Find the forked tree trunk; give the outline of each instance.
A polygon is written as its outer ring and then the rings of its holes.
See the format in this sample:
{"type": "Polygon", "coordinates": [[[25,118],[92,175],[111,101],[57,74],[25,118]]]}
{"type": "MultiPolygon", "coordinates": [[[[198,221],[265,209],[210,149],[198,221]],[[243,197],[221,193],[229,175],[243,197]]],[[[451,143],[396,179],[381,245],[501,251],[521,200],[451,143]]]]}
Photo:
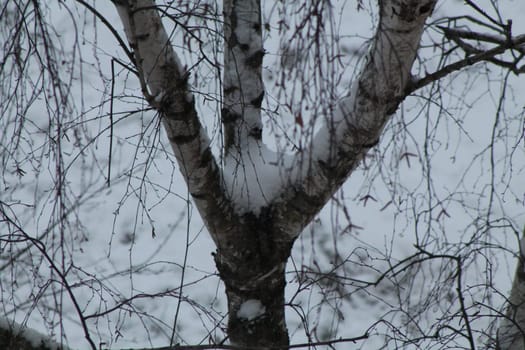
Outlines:
{"type": "Polygon", "coordinates": [[[284,314],[285,267],[294,240],[350,175],[370,148],[378,142],[383,127],[405,97],[411,79],[410,72],[417,52],[425,21],[432,11],[436,0],[380,0],[380,20],[376,34],[360,75],[353,84],[349,95],[342,99],[315,136],[312,148],[296,153],[294,161],[296,168],[282,179],[283,173],[276,162],[263,159],[261,129],[261,106],[264,96],[262,76],[263,49],[260,0],[225,0],[224,5],[224,96],[222,113],[226,167],[221,170],[210,150],[210,141],[201,126],[187,80],[188,74],[173,50],[153,0],[114,0],[129,40],[145,94],[151,104],[159,110],[169,139],[191,195],[217,247],[216,264],[226,288],[229,315],[228,332],[230,344],[245,348],[287,348],[289,343],[284,314]],[[281,184],[280,190],[269,193],[262,188],[267,184],[281,184]],[[224,180],[233,175],[235,179],[230,185],[224,180]]]}
{"type": "MultiPolygon", "coordinates": [[[[228,168],[220,169],[210,149],[210,139],[202,128],[188,81],[189,74],[174,51],[154,0],[113,0],[118,10],[131,48],[130,59],[137,69],[144,95],[150,104],[159,111],[165,130],[190,193],[217,247],[215,262],[225,287],[228,301],[228,337],[232,345],[247,349],[288,349],[289,339],[285,319],[285,268],[294,240],[350,175],[370,148],[377,144],[384,126],[402,101],[414,88],[411,71],[418,49],[425,21],[432,12],[437,0],[379,0],[379,24],[361,71],[347,95],[340,100],[330,115],[322,116],[326,123],[319,128],[310,148],[299,151],[294,155],[295,169],[282,181],[282,173],[273,162],[265,162],[261,155],[262,136],[261,107],[265,94],[262,76],[262,65],[264,55],[260,0],[224,0],[224,69],[222,109],[221,114],[224,136],[223,155],[237,161],[239,170],[264,164],[264,175],[275,173],[266,183],[282,184],[280,191],[253,196],[254,203],[247,201],[249,209],[240,198],[263,188],[247,188],[246,174],[239,173],[238,184],[246,193],[240,193],[226,183],[228,168]]],[[[509,312],[499,331],[499,347],[504,350],[524,350],[525,307],[525,256],[522,248],[519,264],[511,294],[509,312]]],[[[12,343],[14,332],[5,330],[0,333],[0,343],[20,347],[33,345],[28,342],[12,343]]]]}

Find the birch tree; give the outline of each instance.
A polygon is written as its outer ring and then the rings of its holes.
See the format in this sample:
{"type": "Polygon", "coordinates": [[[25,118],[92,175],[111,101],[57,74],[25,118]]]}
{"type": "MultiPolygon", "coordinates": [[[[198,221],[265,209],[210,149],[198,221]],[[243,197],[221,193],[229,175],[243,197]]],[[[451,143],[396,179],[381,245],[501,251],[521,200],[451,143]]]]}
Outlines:
{"type": "MultiPolygon", "coordinates": [[[[209,139],[202,130],[194,105],[194,99],[187,84],[187,72],[174,52],[153,1],[132,1],[116,3],[144,85],[144,92],[160,112],[165,129],[193,199],[217,247],[215,260],[228,297],[228,332],[232,344],[244,347],[288,348],[289,343],[284,314],[285,266],[295,239],[345,180],[370,148],[377,144],[381,131],[388,119],[403,99],[410,80],[410,72],[425,23],[435,4],[431,1],[380,5],[380,22],[363,70],[348,96],[341,100],[313,141],[313,147],[295,155],[291,163],[296,170],[286,174],[279,189],[273,193],[262,183],[260,189],[242,185],[240,194],[236,185],[222,180],[233,174],[222,174],[236,167],[269,167],[279,159],[259,159],[268,155],[261,148],[261,105],[264,95],[261,68],[263,58],[261,8],[260,1],[225,1],[224,6],[224,102],[220,117],[223,123],[226,167],[221,170],[211,154],[209,139]],[[248,303],[255,303],[264,317],[256,322],[242,316],[241,311],[248,303]]],[[[280,169],[270,169],[270,179],[262,179],[270,185],[281,182],[280,169]]]]}
{"type": "MultiPolygon", "coordinates": [[[[444,65],[432,72],[414,72],[424,32],[438,1],[432,0],[383,0],[378,2],[378,21],[357,73],[343,96],[334,98],[334,103],[324,110],[308,139],[307,146],[297,147],[291,152],[272,151],[264,141],[264,101],[268,98],[263,77],[263,64],[265,55],[264,36],[268,28],[263,19],[261,0],[227,0],[223,2],[220,37],[223,45],[222,63],[216,70],[221,85],[220,108],[221,135],[219,156],[212,151],[214,142],[203,125],[192,80],[192,62],[185,62],[174,45],[163,18],[170,18],[171,4],[158,4],[152,0],[112,0],[122,23],[109,26],[116,36],[122,26],[127,40],[117,40],[129,60],[118,64],[132,66],[145,101],[156,111],[190,195],[215,245],[214,260],[227,297],[227,341],[234,349],[288,349],[290,344],[285,314],[286,267],[295,241],[380,141],[385,128],[406,98],[454,73],[484,61],[517,75],[524,72],[522,58],[525,54],[525,36],[512,33],[512,23],[497,22],[501,29],[497,33],[479,32],[450,25],[454,19],[436,24],[443,38],[454,45],[454,50],[460,50],[465,57],[444,65]]],[[[522,255],[509,300],[508,312],[497,333],[500,349],[523,349],[522,331],[525,327],[522,306],[522,255]]],[[[432,254],[417,242],[418,252],[406,263],[391,267],[382,278],[389,273],[395,275],[417,260],[448,259],[456,263],[459,298],[463,315],[461,330],[457,331],[474,350],[475,340],[469,321],[468,310],[462,303],[461,257],[432,254]]],[[[49,256],[36,237],[30,237],[2,201],[2,220],[10,228],[8,241],[14,243],[18,236],[31,242],[50,263],[57,258],[49,256]]],[[[109,25],[96,9],[96,5],[77,0],[79,6],[105,24],[109,25]]],[[[73,291],[58,263],[51,265],[68,291],[73,291]]],[[[89,344],[96,349],[79,305],[77,310],[89,344]]],[[[318,1],[310,7],[315,10],[332,5],[328,2],[318,1]]],[[[329,26],[312,10],[311,18],[321,26],[329,26]]],[[[295,123],[301,126],[304,122],[302,112],[295,112],[295,123]]],[[[483,11],[469,1],[474,13],[483,18],[483,11]]],[[[10,50],[23,71],[23,62],[17,58],[15,48],[10,50]]],[[[36,18],[41,21],[38,3],[34,3],[36,18]]],[[[57,163],[57,177],[61,178],[61,164],[57,163]]],[[[481,19],[473,22],[483,27],[481,19]]],[[[61,87],[58,92],[67,95],[61,87]]],[[[356,8],[363,6],[358,0],[356,8]]]]}

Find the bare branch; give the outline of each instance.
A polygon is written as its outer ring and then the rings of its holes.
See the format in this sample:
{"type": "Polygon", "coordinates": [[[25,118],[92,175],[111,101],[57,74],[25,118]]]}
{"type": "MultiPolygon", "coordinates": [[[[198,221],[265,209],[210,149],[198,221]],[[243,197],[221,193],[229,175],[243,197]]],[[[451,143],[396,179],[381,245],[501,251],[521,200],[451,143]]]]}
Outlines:
{"type": "MultiPolygon", "coordinates": [[[[492,49],[469,56],[464,59],[448,65],[435,72],[428,75],[408,85],[406,89],[406,94],[408,95],[416,90],[442,78],[454,72],[483,61],[489,61],[496,63],[494,57],[511,49],[516,49],[523,50],[523,46],[525,45],[525,35],[520,35],[493,48],[492,49]]],[[[517,68],[517,61],[511,70],[516,74],[525,73],[525,65],[517,68]]],[[[500,63],[499,65],[505,66],[504,63],[500,63]]],[[[510,68],[507,64],[506,68],[510,68]]]]}
{"type": "Polygon", "coordinates": [[[68,294],[81,323],[85,338],[89,344],[92,350],[96,350],[96,346],[90,334],[85,316],[77,298],[73,292],[73,290],[67,278],[67,272],[61,270],[61,269],[47,250],[45,244],[40,240],[29,235],[22,227],[17,224],[16,220],[9,216],[7,212],[4,208],[4,204],[0,201],[0,213],[1,215],[0,222],[5,222],[15,228],[16,232],[25,240],[29,241],[31,245],[38,249],[49,265],[49,267],[60,277],[60,282],[67,293],[68,294]]]}
{"type": "Polygon", "coordinates": [[[96,16],[106,27],[110,31],[126,54],[130,60],[134,63],[134,58],[132,52],[128,48],[124,41],[115,28],[103,15],[87,2],[83,0],[75,0],[79,3],[86,8],[96,16]]]}
{"type": "MultiPolygon", "coordinates": [[[[220,349],[225,350],[265,350],[274,349],[270,347],[247,347],[231,345],[219,344],[212,344],[210,345],[178,345],[166,347],[157,348],[153,348],[135,349],[138,350],[209,350],[216,350],[220,349]]],[[[287,349],[294,349],[309,348],[319,346],[330,346],[335,344],[348,343],[356,343],[356,342],[368,339],[369,335],[366,333],[360,336],[349,338],[344,338],[332,339],[324,341],[303,343],[290,345],[287,349]]]]}

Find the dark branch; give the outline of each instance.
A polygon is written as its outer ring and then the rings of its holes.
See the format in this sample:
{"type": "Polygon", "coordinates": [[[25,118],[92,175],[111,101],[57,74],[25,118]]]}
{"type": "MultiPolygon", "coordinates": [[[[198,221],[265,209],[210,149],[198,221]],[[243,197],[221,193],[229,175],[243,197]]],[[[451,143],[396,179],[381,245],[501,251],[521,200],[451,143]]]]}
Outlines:
{"type": "MultiPolygon", "coordinates": [[[[451,73],[455,72],[467,67],[483,61],[489,61],[496,64],[501,61],[494,57],[501,54],[509,50],[514,50],[523,51],[525,48],[525,35],[520,35],[509,40],[493,48],[483,52],[469,56],[461,60],[448,65],[439,70],[409,84],[405,91],[406,95],[407,95],[431,83],[443,78],[451,73]]],[[[525,72],[525,64],[518,68],[516,61],[511,69],[509,66],[509,62],[503,62],[498,65],[501,65],[512,70],[517,75],[525,72]]],[[[520,56],[519,59],[520,61],[523,56],[520,56]]]]}

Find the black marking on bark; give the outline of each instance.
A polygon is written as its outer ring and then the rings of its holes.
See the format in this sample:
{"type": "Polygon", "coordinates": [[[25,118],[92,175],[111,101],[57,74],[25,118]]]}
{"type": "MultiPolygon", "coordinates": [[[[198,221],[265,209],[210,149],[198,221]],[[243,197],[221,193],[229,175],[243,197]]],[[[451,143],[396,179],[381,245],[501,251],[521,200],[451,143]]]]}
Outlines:
{"type": "MultiPolygon", "coordinates": [[[[258,219],[261,227],[259,237],[259,245],[260,253],[263,259],[268,259],[272,255],[276,255],[278,251],[275,236],[275,229],[273,223],[273,216],[271,211],[271,207],[263,207],[260,212],[258,219]]],[[[271,263],[266,267],[270,270],[273,268],[276,262],[271,263]]],[[[270,259],[268,260],[276,260],[275,259],[270,259]]],[[[260,128],[258,132],[261,132],[260,128]]]]}
{"type": "MultiPolygon", "coordinates": [[[[232,5],[230,18],[230,22],[232,30],[232,32],[234,32],[237,26],[237,19],[236,14],[234,9],[238,6],[236,5],[237,1],[236,0],[232,0],[232,5]]],[[[245,0],[241,0],[243,1],[245,0]]]]}
{"type": "Polygon", "coordinates": [[[397,104],[395,104],[395,105],[386,110],[387,115],[391,115],[395,113],[399,105],[397,104]]]}
{"type": "Polygon", "coordinates": [[[319,160],[318,163],[320,167],[321,170],[325,173],[329,173],[333,172],[334,166],[329,165],[328,163],[322,160],[319,160]]]}
{"type": "Polygon", "coordinates": [[[399,106],[403,101],[406,97],[404,94],[403,96],[401,96],[393,98],[393,102],[391,102],[391,105],[387,105],[386,114],[388,116],[394,114],[399,106]]]}
{"type": "Polygon", "coordinates": [[[139,41],[143,41],[148,39],[150,35],[149,33],[145,33],[143,34],[139,34],[135,35],[135,39],[139,41]]]}
{"type": "Polygon", "coordinates": [[[241,50],[246,51],[248,51],[250,49],[250,45],[248,44],[239,43],[238,46],[239,46],[241,50]]]}
{"type": "Polygon", "coordinates": [[[230,50],[234,47],[240,44],[235,33],[234,34],[233,30],[228,41],[229,46],[229,50],[230,50]]]}
{"type": "Polygon", "coordinates": [[[225,285],[228,298],[228,332],[231,336],[230,340],[234,343],[244,346],[281,349],[287,349],[289,342],[288,335],[284,323],[284,290],[286,283],[284,272],[286,261],[290,255],[292,243],[284,239],[285,235],[275,224],[275,214],[272,206],[261,208],[260,214],[248,213],[242,215],[224,239],[219,240],[214,258],[219,274],[225,285]],[[239,309],[243,302],[252,299],[258,300],[265,306],[265,312],[257,318],[249,320],[238,316],[239,309]]]}
{"type": "Polygon", "coordinates": [[[238,40],[235,34],[235,32],[237,25],[237,19],[236,14],[234,10],[236,7],[236,1],[234,0],[232,2],[230,16],[229,15],[230,23],[230,28],[231,32],[230,33],[230,38],[229,36],[228,41],[230,48],[230,49],[238,44],[238,40]]]}
{"type": "MultiPolygon", "coordinates": [[[[329,164],[326,162],[318,161],[319,167],[322,174],[328,182],[328,186],[333,187],[337,187],[341,185],[347,177],[347,173],[344,169],[350,168],[354,168],[354,165],[348,166],[348,164],[355,164],[356,158],[355,152],[353,147],[349,152],[344,152],[340,147],[337,151],[337,155],[336,158],[341,160],[334,164],[329,164]]],[[[319,208],[325,203],[328,198],[326,198],[321,195],[319,196],[308,196],[308,200],[318,204],[319,208]]]]}
{"type": "Polygon", "coordinates": [[[420,15],[422,15],[430,11],[430,12],[433,11],[434,5],[432,2],[430,2],[420,7],[419,12],[420,15]]]}
{"type": "Polygon", "coordinates": [[[407,34],[412,32],[412,29],[400,29],[402,28],[396,29],[390,28],[389,31],[395,33],[403,34],[407,34]]]}
{"type": "Polygon", "coordinates": [[[255,127],[251,129],[249,133],[250,136],[257,140],[261,140],[262,138],[262,129],[259,127],[255,127]]]}
{"type": "Polygon", "coordinates": [[[393,6],[391,6],[392,13],[397,16],[398,14],[396,8],[393,6]]]}
{"type": "Polygon", "coordinates": [[[262,65],[263,59],[265,52],[263,49],[257,51],[250,56],[246,58],[245,63],[248,66],[254,68],[258,68],[262,65]]]}
{"type": "Polygon", "coordinates": [[[193,141],[198,137],[199,133],[199,132],[196,133],[191,135],[187,135],[171,136],[169,138],[170,142],[172,142],[178,145],[181,145],[189,143],[193,141]]]}
{"type": "Polygon", "coordinates": [[[224,94],[227,95],[232,93],[236,91],[237,89],[238,91],[238,87],[236,86],[230,86],[232,87],[228,87],[224,88],[224,94]]]}
{"type": "Polygon", "coordinates": [[[372,148],[379,144],[380,140],[379,138],[369,143],[363,144],[360,146],[363,148],[372,148]]]}
{"type": "Polygon", "coordinates": [[[210,148],[208,148],[202,153],[199,165],[199,168],[202,168],[207,166],[213,158],[210,148]]]}
{"type": "Polygon", "coordinates": [[[240,293],[246,289],[258,289],[258,285],[268,285],[268,280],[273,278],[275,267],[285,263],[289,256],[292,243],[285,240],[283,235],[274,224],[274,214],[270,205],[261,209],[260,215],[249,213],[243,214],[236,227],[231,240],[227,238],[219,243],[217,256],[215,260],[220,273],[228,288],[240,293]]]}
{"type": "Polygon", "coordinates": [[[261,94],[250,102],[254,107],[259,108],[261,107],[263,99],[265,94],[263,90],[261,93],[261,94]]]}
{"type": "Polygon", "coordinates": [[[195,199],[202,200],[206,198],[207,197],[207,193],[205,192],[201,193],[193,192],[195,193],[191,193],[191,196],[195,199]]]}
{"type": "Polygon", "coordinates": [[[370,90],[374,89],[373,88],[372,84],[364,81],[364,79],[363,79],[359,81],[358,86],[358,92],[365,98],[360,101],[358,101],[358,103],[365,104],[369,103],[369,101],[376,105],[380,104],[381,102],[380,98],[370,90]]]}
{"type": "Polygon", "coordinates": [[[225,123],[232,123],[239,119],[240,119],[241,116],[238,114],[233,112],[226,108],[224,108],[221,110],[221,114],[222,122],[225,123]]]}
{"type": "Polygon", "coordinates": [[[518,263],[517,273],[517,277],[520,282],[525,281],[525,275],[524,262],[525,264],[524,258],[520,256],[518,263]]]}

